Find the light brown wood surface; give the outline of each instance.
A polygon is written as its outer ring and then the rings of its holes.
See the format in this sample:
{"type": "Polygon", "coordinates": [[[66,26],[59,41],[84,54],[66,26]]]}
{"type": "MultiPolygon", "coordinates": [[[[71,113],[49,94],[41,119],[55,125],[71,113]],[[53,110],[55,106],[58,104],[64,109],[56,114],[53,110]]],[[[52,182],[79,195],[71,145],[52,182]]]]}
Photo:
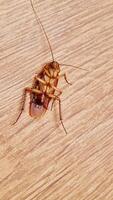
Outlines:
{"type": "Polygon", "coordinates": [[[55,58],[60,63],[71,64],[88,70],[88,72],[63,66],[61,69],[62,73],[66,72],[68,78],[73,84],[69,87],[62,78],[58,87],[62,89],[63,93],[61,97],[62,103],[62,113],[64,122],[68,135],[65,134],[59,121],[58,107],[57,103],[53,111],[48,110],[46,114],[39,120],[31,118],[28,113],[29,101],[29,94],[28,96],[26,106],[22,116],[15,126],[10,126],[17,115],[23,88],[32,84],[32,80],[35,72],[40,71],[43,64],[51,60],[51,56],[47,43],[39,25],[37,25],[29,0],[0,0],[0,200],[113,200],[113,0],[39,0],[35,0],[34,4],[38,14],[40,17],[51,42],[55,58]]]}

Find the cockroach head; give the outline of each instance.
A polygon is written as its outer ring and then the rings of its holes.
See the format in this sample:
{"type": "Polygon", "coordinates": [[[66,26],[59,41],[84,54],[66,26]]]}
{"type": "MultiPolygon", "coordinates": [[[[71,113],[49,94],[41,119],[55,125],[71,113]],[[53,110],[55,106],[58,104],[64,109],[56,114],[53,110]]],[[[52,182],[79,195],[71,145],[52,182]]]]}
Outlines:
{"type": "Polygon", "coordinates": [[[59,63],[55,61],[52,61],[51,64],[51,68],[52,68],[59,71],[59,63]]]}

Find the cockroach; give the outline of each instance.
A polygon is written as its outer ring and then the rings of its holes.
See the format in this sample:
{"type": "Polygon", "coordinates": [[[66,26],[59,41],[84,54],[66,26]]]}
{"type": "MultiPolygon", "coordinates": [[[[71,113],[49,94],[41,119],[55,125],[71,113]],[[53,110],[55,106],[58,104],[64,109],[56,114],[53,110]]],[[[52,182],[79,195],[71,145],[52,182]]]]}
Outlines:
{"type": "Polygon", "coordinates": [[[69,66],[87,71],[88,70],[80,68],[72,65],[62,64],[60,64],[56,61],[55,61],[53,52],[48,36],[42,23],[34,7],[32,0],[30,0],[31,6],[37,22],[40,26],[43,32],[48,43],[48,47],[49,47],[51,53],[52,61],[45,64],[42,69],[39,73],[36,73],[35,78],[34,76],[32,87],[26,87],[24,90],[23,94],[21,107],[20,112],[16,120],[13,124],[15,124],[19,119],[24,109],[26,98],[26,94],[29,93],[30,95],[29,115],[32,117],[37,118],[41,117],[47,110],[50,103],[52,100],[52,105],[51,110],[52,108],[54,103],[56,100],[59,104],[59,115],[60,121],[65,132],[67,135],[67,131],[64,125],[62,116],[61,105],[61,101],[60,96],[62,93],[62,91],[61,90],[57,88],[58,82],[60,78],[60,77],[64,77],[65,81],[70,85],[72,84],[70,83],[69,83],[67,79],[66,74],[60,74],[60,69],[61,65],[69,66]]]}

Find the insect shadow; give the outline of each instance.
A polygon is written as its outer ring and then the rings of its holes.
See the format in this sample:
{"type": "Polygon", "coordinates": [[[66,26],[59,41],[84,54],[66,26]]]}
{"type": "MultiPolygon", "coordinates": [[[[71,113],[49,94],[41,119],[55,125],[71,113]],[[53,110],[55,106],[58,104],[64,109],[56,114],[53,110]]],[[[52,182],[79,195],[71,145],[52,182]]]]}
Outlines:
{"type": "Polygon", "coordinates": [[[65,73],[63,74],[60,73],[60,66],[68,66],[81,69],[87,71],[89,71],[88,70],[80,68],[81,67],[76,67],[72,65],[68,65],[63,63],[62,64],[57,62],[54,57],[53,51],[50,43],[49,38],[41,21],[34,7],[32,0],[30,0],[31,6],[37,22],[40,26],[47,41],[48,45],[51,55],[52,61],[47,63],[42,67],[41,71],[34,76],[33,82],[31,87],[26,87],[23,92],[21,106],[20,111],[13,125],[16,124],[20,117],[24,109],[26,100],[26,94],[29,93],[30,95],[29,115],[32,117],[37,118],[41,117],[47,110],[50,103],[51,101],[51,111],[52,109],[54,104],[57,100],[59,107],[59,116],[61,124],[66,134],[67,134],[67,131],[64,125],[62,116],[61,105],[61,101],[60,96],[62,93],[62,91],[57,87],[59,79],[62,77],[63,77],[67,84],[71,85],[71,83],[69,82],[65,73]]]}

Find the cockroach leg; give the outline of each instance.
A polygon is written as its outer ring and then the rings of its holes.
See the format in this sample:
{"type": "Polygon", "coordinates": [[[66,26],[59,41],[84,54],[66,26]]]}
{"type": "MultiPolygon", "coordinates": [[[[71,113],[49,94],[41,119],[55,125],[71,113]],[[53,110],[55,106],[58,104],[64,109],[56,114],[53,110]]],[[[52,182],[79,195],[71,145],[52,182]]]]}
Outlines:
{"type": "Polygon", "coordinates": [[[61,105],[61,101],[59,97],[57,100],[59,101],[59,114],[61,123],[64,130],[67,135],[67,132],[63,122],[62,115],[61,105]]]}
{"type": "MultiPolygon", "coordinates": [[[[58,92],[60,93],[56,95],[58,96],[56,97],[59,97],[62,93],[63,92],[59,89],[55,87],[51,87],[54,89],[58,92]]],[[[52,105],[51,106],[51,110],[52,110],[54,103],[56,99],[53,99],[52,105]]]]}
{"type": "MultiPolygon", "coordinates": [[[[59,89],[53,86],[50,86],[58,92],[60,93],[58,94],[57,95],[58,98],[62,93],[63,92],[59,89]]],[[[56,99],[53,99],[51,107],[51,111],[53,108],[53,106],[56,99]]]]}
{"type": "Polygon", "coordinates": [[[54,98],[51,105],[51,111],[52,111],[55,100],[54,98]]]}
{"type": "Polygon", "coordinates": [[[50,85],[51,87],[52,88],[60,94],[56,95],[59,96],[62,94],[62,91],[58,88],[53,85],[50,85]]]}
{"type": "Polygon", "coordinates": [[[66,82],[70,85],[72,85],[72,83],[70,83],[67,79],[67,77],[65,73],[64,75],[63,75],[66,82]]]}
{"type": "Polygon", "coordinates": [[[25,105],[26,98],[26,94],[29,93],[42,94],[42,92],[40,90],[34,89],[27,87],[26,87],[23,92],[21,104],[20,111],[18,115],[18,116],[15,121],[12,125],[16,124],[20,117],[24,109],[25,105]]]}
{"type": "Polygon", "coordinates": [[[64,77],[65,80],[67,84],[72,85],[72,83],[70,83],[67,79],[67,77],[65,73],[61,75],[60,76],[60,77],[64,77]]]}
{"type": "Polygon", "coordinates": [[[50,79],[51,75],[47,70],[48,69],[44,69],[44,70],[46,74],[50,79]]]}
{"type": "Polygon", "coordinates": [[[49,97],[53,99],[53,104],[55,101],[55,100],[59,101],[59,115],[62,126],[66,134],[67,134],[67,132],[63,122],[62,114],[61,105],[61,101],[59,97],[60,96],[57,96],[53,94],[48,94],[48,98],[49,97]]]}
{"type": "Polygon", "coordinates": [[[53,85],[48,82],[48,83],[45,81],[37,77],[35,77],[36,79],[37,80],[41,83],[47,86],[49,86],[59,93],[58,96],[62,94],[62,91],[53,85]]]}
{"type": "Polygon", "coordinates": [[[41,83],[45,85],[47,85],[46,81],[45,81],[38,77],[35,77],[35,79],[39,81],[41,83]]]}
{"type": "Polygon", "coordinates": [[[27,88],[26,87],[26,91],[30,93],[34,93],[38,95],[39,94],[43,94],[43,92],[37,89],[27,88]]]}
{"type": "Polygon", "coordinates": [[[20,117],[24,109],[26,98],[26,94],[27,92],[26,87],[23,92],[21,104],[20,111],[15,121],[12,125],[16,124],[20,117]]]}

